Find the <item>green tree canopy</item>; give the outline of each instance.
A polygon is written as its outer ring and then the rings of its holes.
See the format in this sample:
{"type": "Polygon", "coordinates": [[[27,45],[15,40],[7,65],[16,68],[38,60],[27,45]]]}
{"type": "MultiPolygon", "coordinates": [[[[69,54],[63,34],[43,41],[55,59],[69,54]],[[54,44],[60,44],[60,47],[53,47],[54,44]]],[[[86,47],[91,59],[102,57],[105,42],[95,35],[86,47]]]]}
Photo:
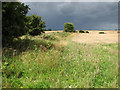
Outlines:
{"type": "Polygon", "coordinates": [[[64,31],[67,32],[74,32],[75,31],[74,28],[74,24],[72,23],[64,23],[64,31]]]}
{"type": "Polygon", "coordinates": [[[28,5],[24,5],[24,3],[16,2],[3,2],[2,5],[2,36],[3,44],[5,44],[12,40],[16,37],[16,38],[25,34],[26,34],[27,31],[25,27],[25,23],[24,20],[28,11],[30,8],[29,9],[28,5]]]}
{"type": "Polygon", "coordinates": [[[30,35],[38,35],[42,33],[40,32],[44,32],[44,28],[46,27],[45,23],[46,22],[41,20],[42,17],[40,16],[32,15],[30,16],[26,16],[26,26],[29,30],[30,35]]]}

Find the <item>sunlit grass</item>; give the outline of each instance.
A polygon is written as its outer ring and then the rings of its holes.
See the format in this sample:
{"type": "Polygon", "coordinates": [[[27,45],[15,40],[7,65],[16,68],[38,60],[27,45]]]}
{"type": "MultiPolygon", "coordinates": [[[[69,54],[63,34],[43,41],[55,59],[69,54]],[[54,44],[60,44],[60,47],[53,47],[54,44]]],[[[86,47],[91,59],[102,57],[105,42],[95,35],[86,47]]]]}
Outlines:
{"type": "Polygon", "coordinates": [[[59,39],[59,41],[49,40],[45,40],[39,37],[32,37],[32,41],[28,39],[26,44],[22,41],[24,44],[22,48],[26,47],[26,45],[30,45],[28,47],[23,50],[19,50],[18,48],[4,48],[3,53],[3,61],[4,59],[2,70],[3,68],[3,87],[12,88],[10,87],[21,88],[72,88],[94,88],[92,87],[100,88],[104,88],[108,87],[110,88],[114,88],[118,87],[118,56],[117,51],[118,45],[116,44],[107,44],[93,45],[81,44],[74,42],[71,40],[72,34],[63,32],[64,33],[52,33],[52,35],[56,35],[59,39]],[[62,45],[61,41],[65,42],[62,45]]]}

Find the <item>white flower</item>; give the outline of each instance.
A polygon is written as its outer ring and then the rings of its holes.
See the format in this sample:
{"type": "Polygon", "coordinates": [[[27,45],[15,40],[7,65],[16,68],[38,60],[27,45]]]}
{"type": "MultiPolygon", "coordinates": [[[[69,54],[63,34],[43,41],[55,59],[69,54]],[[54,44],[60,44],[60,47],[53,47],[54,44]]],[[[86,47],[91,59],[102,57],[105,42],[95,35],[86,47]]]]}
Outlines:
{"type": "Polygon", "coordinates": [[[71,86],[68,87],[71,88],[71,86]]]}

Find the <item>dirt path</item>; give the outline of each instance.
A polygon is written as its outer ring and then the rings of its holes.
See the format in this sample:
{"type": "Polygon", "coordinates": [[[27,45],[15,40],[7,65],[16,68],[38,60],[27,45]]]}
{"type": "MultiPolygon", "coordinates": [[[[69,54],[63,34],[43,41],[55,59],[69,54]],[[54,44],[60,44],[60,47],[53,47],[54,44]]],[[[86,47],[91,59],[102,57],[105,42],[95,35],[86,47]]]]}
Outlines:
{"type": "Polygon", "coordinates": [[[90,34],[85,33],[81,34],[82,33],[76,33],[76,35],[72,38],[72,42],[73,41],[85,44],[102,44],[100,43],[104,44],[107,43],[108,44],[113,43],[117,43],[118,41],[118,34],[116,33],[110,34],[112,33],[108,34],[110,33],[106,34],[102,34],[94,33],[88,33],[90,34]]]}

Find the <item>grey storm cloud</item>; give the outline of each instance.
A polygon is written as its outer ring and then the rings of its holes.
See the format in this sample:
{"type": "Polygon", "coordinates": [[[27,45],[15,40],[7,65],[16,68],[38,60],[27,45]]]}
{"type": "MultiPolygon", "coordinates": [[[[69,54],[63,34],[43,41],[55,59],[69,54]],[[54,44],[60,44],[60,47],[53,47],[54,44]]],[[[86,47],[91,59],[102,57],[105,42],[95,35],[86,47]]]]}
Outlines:
{"type": "Polygon", "coordinates": [[[31,9],[28,13],[28,15],[33,14],[35,14],[39,16],[42,16],[42,20],[46,21],[47,28],[56,29],[64,29],[64,23],[66,22],[70,22],[74,24],[75,25],[75,29],[108,29],[117,29],[118,27],[118,3],[116,2],[24,2],[27,6],[28,4],[31,9]]]}

